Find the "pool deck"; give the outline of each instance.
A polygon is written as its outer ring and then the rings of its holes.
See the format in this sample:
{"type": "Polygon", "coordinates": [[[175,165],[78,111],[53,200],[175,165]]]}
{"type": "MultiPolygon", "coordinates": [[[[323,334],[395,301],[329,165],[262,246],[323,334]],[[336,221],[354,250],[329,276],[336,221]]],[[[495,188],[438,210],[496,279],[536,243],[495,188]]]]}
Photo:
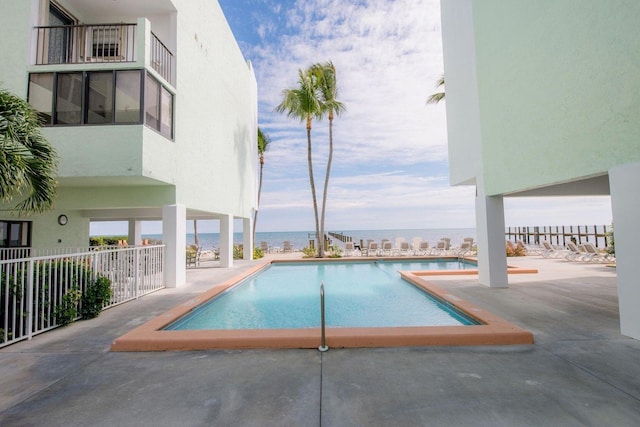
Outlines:
{"type": "Polygon", "coordinates": [[[205,262],[200,268],[188,270],[188,285],[179,289],[167,289],[105,311],[96,319],[75,323],[0,350],[0,425],[15,426],[115,426],[414,426],[418,425],[529,426],[640,426],[640,342],[620,335],[615,269],[604,266],[531,257],[509,259],[510,264],[525,268],[537,268],[540,273],[511,275],[509,289],[491,289],[478,285],[476,276],[429,277],[430,282],[535,334],[535,344],[510,346],[331,349],[324,354],[314,350],[228,350],[145,352],[109,352],[112,341],[138,326],[253,266],[255,262],[237,262],[232,269],[220,269],[214,261],[205,262]]]}

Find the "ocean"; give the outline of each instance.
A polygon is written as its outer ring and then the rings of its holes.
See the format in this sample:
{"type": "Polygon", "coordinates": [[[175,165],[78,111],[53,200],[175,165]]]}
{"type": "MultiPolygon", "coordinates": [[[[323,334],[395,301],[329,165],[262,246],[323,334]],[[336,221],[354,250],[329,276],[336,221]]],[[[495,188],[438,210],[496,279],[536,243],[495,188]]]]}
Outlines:
{"type": "MultiPolygon", "coordinates": [[[[327,232],[339,233],[353,238],[353,242],[359,243],[361,239],[365,242],[369,239],[379,242],[383,239],[388,239],[395,243],[397,238],[403,238],[410,243],[415,236],[429,242],[432,246],[443,237],[451,238],[451,244],[457,246],[461,243],[465,237],[476,237],[476,228],[450,228],[448,229],[409,229],[387,230],[328,230],[327,232]]],[[[264,242],[273,247],[282,247],[285,240],[290,241],[296,251],[310,245],[309,241],[314,239],[314,231],[297,231],[295,232],[256,232],[255,246],[260,246],[260,242],[264,242]]],[[[219,233],[198,233],[199,244],[204,250],[208,250],[219,247],[220,238],[219,233]]],[[[162,236],[158,234],[146,234],[141,238],[161,240],[162,236]]],[[[234,233],[234,244],[242,244],[242,233],[234,233]]],[[[194,233],[187,233],[187,245],[194,244],[194,233]]],[[[332,242],[340,242],[332,237],[332,242]]]]}

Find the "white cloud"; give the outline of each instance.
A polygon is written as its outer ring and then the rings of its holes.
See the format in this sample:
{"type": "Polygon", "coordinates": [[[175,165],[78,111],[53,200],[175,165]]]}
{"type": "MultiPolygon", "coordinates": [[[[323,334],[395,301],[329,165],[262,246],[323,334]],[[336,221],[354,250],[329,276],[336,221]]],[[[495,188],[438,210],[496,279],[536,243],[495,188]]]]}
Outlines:
{"type": "MultiPolygon", "coordinates": [[[[333,172],[330,183],[327,219],[328,227],[333,229],[449,227],[474,227],[474,187],[448,187],[446,118],[444,105],[425,105],[426,97],[436,91],[435,84],[443,72],[439,0],[297,0],[294,6],[271,21],[267,15],[260,31],[265,43],[251,47],[244,55],[253,62],[259,84],[259,124],[273,139],[267,155],[259,225],[260,230],[312,230],[314,226],[306,158],[307,143],[304,123],[273,112],[274,107],[280,103],[283,89],[295,87],[299,70],[317,62],[332,61],[337,68],[340,97],[348,111],[335,120],[333,172]]],[[[599,200],[589,209],[584,209],[586,199],[570,202],[566,206],[559,200],[542,202],[529,200],[505,201],[507,225],[533,225],[549,214],[551,223],[574,221],[591,216],[603,220],[610,210],[606,201],[599,200]]],[[[327,150],[327,124],[314,122],[312,133],[315,178],[319,204],[321,199],[327,150]]],[[[265,1],[272,9],[277,11],[278,1],[265,1]]]]}

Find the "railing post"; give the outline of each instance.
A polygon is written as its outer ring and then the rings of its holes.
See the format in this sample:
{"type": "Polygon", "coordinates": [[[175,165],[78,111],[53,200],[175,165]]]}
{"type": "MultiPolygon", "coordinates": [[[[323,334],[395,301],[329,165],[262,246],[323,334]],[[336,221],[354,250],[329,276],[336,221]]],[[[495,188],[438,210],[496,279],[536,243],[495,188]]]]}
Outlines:
{"type": "Polygon", "coordinates": [[[34,294],[33,296],[34,282],[34,271],[35,263],[33,259],[28,261],[27,284],[27,308],[26,312],[27,316],[27,339],[31,341],[33,334],[33,326],[34,316],[35,314],[33,308],[33,302],[34,294]]]}
{"type": "Polygon", "coordinates": [[[324,282],[321,282],[320,291],[321,313],[321,346],[317,349],[321,352],[325,352],[329,350],[329,348],[326,344],[325,327],[325,307],[324,282]]]}
{"type": "Polygon", "coordinates": [[[134,262],[135,292],[135,296],[137,300],[139,297],[139,287],[140,275],[139,254],[140,248],[135,248],[134,251],[134,262]]]}

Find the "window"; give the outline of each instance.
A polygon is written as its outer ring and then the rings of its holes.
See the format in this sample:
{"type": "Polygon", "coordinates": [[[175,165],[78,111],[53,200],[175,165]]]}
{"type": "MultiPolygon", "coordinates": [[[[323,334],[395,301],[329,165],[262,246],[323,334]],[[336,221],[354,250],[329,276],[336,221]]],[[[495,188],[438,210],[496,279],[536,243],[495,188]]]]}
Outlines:
{"type": "Polygon", "coordinates": [[[145,123],[150,127],[157,130],[160,130],[160,119],[159,84],[156,80],[147,73],[147,76],[145,84],[145,123]]]}
{"type": "Polygon", "coordinates": [[[131,71],[116,71],[116,78],[115,114],[115,123],[140,123],[140,104],[141,82],[141,73],[137,70],[131,71]]]}
{"type": "Polygon", "coordinates": [[[151,75],[141,70],[116,70],[110,71],[35,73],[29,75],[28,100],[48,125],[67,125],[144,124],[156,130],[169,139],[173,139],[173,94],[151,75]],[[144,99],[142,90],[144,87],[144,99]]]}
{"type": "Polygon", "coordinates": [[[54,123],[65,124],[78,124],[82,123],[82,98],[83,78],[82,73],[60,73],[58,77],[56,89],[56,95],[55,118],[54,123]]]}
{"type": "Polygon", "coordinates": [[[173,95],[153,77],[147,72],[145,86],[145,124],[150,127],[156,130],[168,138],[173,139],[173,95]]]}
{"type": "Polygon", "coordinates": [[[119,58],[120,46],[120,27],[108,26],[100,26],[91,30],[91,48],[91,55],[93,58],[110,59],[108,58],[114,59],[119,58]]]}
{"type": "Polygon", "coordinates": [[[88,105],[87,118],[87,123],[92,124],[108,124],[112,123],[113,117],[113,82],[114,74],[111,72],[92,72],[87,74],[88,89],[87,100],[88,105]]]}
{"type": "Polygon", "coordinates": [[[169,138],[173,137],[172,131],[173,125],[173,96],[166,88],[162,87],[161,90],[161,119],[160,132],[164,135],[169,138]]]}
{"type": "Polygon", "coordinates": [[[38,112],[44,123],[50,124],[52,117],[53,82],[53,73],[44,73],[42,74],[31,74],[30,77],[28,90],[30,103],[38,112]]]}
{"type": "Polygon", "coordinates": [[[31,221],[0,221],[0,247],[29,247],[31,243],[31,221]]]}

